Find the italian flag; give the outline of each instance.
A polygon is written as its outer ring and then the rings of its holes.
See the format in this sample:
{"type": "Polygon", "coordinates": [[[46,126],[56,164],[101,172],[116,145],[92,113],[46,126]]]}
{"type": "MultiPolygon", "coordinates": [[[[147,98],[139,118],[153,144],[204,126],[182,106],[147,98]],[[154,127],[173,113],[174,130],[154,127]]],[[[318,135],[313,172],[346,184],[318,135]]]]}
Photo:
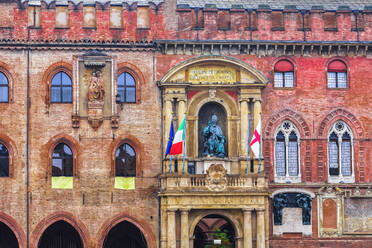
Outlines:
{"type": "Polygon", "coordinates": [[[183,150],[183,146],[185,139],[185,118],[184,118],[175,135],[173,141],[170,152],[169,154],[172,155],[182,154],[183,150]]]}

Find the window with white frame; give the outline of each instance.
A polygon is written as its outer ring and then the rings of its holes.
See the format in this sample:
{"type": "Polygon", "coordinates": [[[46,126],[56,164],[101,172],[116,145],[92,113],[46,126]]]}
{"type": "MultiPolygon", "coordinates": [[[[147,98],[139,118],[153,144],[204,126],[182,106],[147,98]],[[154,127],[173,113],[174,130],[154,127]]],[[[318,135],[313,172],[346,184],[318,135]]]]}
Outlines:
{"type": "Polygon", "coordinates": [[[345,122],[341,121],[337,121],[331,128],[328,135],[328,181],[334,183],[347,183],[354,182],[353,157],[353,139],[352,132],[350,128],[345,122]]]}
{"type": "Polygon", "coordinates": [[[274,69],[274,87],[281,88],[293,88],[294,86],[294,67],[292,63],[287,60],[281,60],[275,64],[274,69]]]}
{"type": "Polygon", "coordinates": [[[327,79],[328,83],[327,81],[328,88],[347,88],[347,68],[345,63],[339,60],[335,60],[328,65],[327,79]]]}
{"type": "Polygon", "coordinates": [[[275,159],[275,182],[301,182],[300,161],[300,136],[298,130],[294,124],[290,121],[286,119],[277,129],[275,135],[275,159]]]}

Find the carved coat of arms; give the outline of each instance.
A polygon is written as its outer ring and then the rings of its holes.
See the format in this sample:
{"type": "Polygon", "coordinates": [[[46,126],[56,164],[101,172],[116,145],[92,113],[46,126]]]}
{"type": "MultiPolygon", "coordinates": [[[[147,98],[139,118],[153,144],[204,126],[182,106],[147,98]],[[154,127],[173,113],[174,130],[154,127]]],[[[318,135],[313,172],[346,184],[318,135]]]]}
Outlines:
{"type": "Polygon", "coordinates": [[[228,180],[227,182],[226,170],[222,164],[213,164],[208,168],[206,178],[206,186],[209,190],[214,191],[221,191],[225,189],[226,189],[228,180]]]}

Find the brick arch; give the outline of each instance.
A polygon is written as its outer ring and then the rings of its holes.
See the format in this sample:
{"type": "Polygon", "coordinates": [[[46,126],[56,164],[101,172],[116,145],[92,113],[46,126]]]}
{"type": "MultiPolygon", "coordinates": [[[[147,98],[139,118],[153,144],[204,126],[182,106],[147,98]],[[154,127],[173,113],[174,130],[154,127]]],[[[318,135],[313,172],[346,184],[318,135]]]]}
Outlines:
{"type": "Polygon", "coordinates": [[[16,147],[14,143],[8,136],[4,134],[0,134],[0,143],[2,143],[7,148],[9,156],[9,177],[13,177],[14,173],[14,159],[18,157],[16,147]]]}
{"type": "Polygon", "coordinates": [[[278,112],[277,112],[269,118],[265,127],[265,135],[267,138],[275,136],[274,135],[274,133],[277,127],[280,123],[286,119],[287,119],[293,122],[299,130],[301,137],[310,136],[310,129],[304,118],[301,115],[290,109],[285,109],[278,112]]]}
{"type": "Polygon", "coordinates": [[[362,126],[362,125],[356,117],[350,112],[344,109],[339,108],[334,110],[333,110],[326,115],[322,120],[319,126],[318,133],[319,138],[320,137],[326,137],[331,126],[332,125],[338,120],[342,120],[349,125],[356,135],[354,137],[358,136],[359,138],[363,137],[363,133],[364,133],[362,126]]]}
{"type": "Polygon", "coordinates": [[[125,143],[129,144],[135,151],[136,155],[136,176],[141,176],[143,175],[143,171],[142,158],[143,157],[145,153],[144,146],[135,136],[128,134],[124,136],[121,136],[115,139],[110,146],[109,153],[110,151],[109,155],[111,158],[111,176],[114,177],[115,175],[115,155],[116,151],[119,147],[121,145],[125,143]]]}
{"type": "Polygon", "coordinates": [[[118,224],[124,221],[127,221],[134,225],[141,231],[144,236],[145,237],[148,248],[155,248],[157,247],[156,238],[153,232],[151,227],[142,219],[138,217],[133,217],[125,213],[121,213],[107,220],[106,220],[99,230],[97,234],[97,244],[96,248],[102,248],[105,239],[111,229],[118,224]]]}
{"type": "Polygon", "coordinates": [[[62,71],[66,73],[71,79],[72,83],[72,89],[74,86],[73,81],[72,70],[73,72],[72,67],[73,68],[71,64],[61,61],[55,63],[48,67],[48,68],[44,73],[42,79],[42,83],[46,88],[45,103],[49,105],[51,103],[50,96],[51,91],[50,90],[51,85],[51,81],[55,74],[62,71]]]}
{"type": "Polygon", "coordinates": [[[51,214],[42,220],[42,221],[38,223],[31,234],[30,239],[30,247],[33,248],[37,248],[39,240],[44,232],[49,226],[58,221],[64,221],[68,223],[75,228],[75,229],[79,234],[83,244],[83,248],[87,248],[91,247],[90,245],[91,239],[90,241],[90,236],[87,228],[82,222],[73,215],[70,213],[62,211],[51,214]]]}
{"type": "Polygon", "coordinates": [[[132,64],[127,62],[122,62],[124,63],[119,63],[117,66],[118,69],[117,72],[115,79],[115,91],[117,95],[117,79],[120,74],[126,72],[130,73],[134,78],[135,79],[136,87],[136,102],[134,103],[140,103],[141,101],[141,87],[146,83],[145,78],[143,74],[139,68],[132,64]]]}
{"type": "Polygon", "coordinates": [[[12,231],[16,237],[19,245],[19,248],[26,248],[26,244],[27,242],[25,234],[22,228],[17,222],[17,221],[10,216],[2,212],[0,212],[0,222],[1,222],[8,226],[12,231]]]}
{"type": "Polygon", "coordinates": [[[79,143],[72,137],[66,134],[59,134],[50,139],[46,146],[48,149],[48,153],[47,151],[48,157],[48,164],[46,170],[46,172],[47,176],[52,174],[52,154],[56,146],[61,143],[64,143],[68,145],[73,153],[73,174],[74,176],[78,176],[78,171],[79,173],[78,166],[79,168],[78,163],[79,154],[81,153],[79,143]]]}

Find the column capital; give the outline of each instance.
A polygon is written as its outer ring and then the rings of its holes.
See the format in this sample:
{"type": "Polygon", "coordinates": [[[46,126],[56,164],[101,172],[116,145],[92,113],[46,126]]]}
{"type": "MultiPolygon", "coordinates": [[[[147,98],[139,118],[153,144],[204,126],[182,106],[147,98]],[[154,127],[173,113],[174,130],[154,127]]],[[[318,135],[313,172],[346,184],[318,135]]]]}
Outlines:
{"type": "Polygon", "coordinates": [[[253,99],[253,103],[258,102],[262,103],[260,102],[262,102],[262,98],[258,97],[254,97],[253,99]]]}
{"type": "Polygon", "coordinates": [[[186,102],[187,101],[186,97],[177,97],[177,102],[183,102],[181,101],[186,102]]]}
{"type": "Polygon", "coordinates": [[[169,213],[174,213],[179,209],[175,208],[169,208],[165,210],[169,213]]]}
{"type": "Polygon", "coordinates": [[[245,212],[251,212],[255,209],[253,208],[242,208],[242,211],[245,212]]]}
{"type": "Polygon", "coordinates": [[[259,213],[263,213],[265,210],[265,208],[263,207],[259,207],[261,208],[255,208],[256,212],[259,213]]]}
{"type": "Polygon", "coordinates": [[[181,213],[181,214],[185,214],[189,212],[191,209],[189,208],[181,208],[179,209],[181,213]]]}

